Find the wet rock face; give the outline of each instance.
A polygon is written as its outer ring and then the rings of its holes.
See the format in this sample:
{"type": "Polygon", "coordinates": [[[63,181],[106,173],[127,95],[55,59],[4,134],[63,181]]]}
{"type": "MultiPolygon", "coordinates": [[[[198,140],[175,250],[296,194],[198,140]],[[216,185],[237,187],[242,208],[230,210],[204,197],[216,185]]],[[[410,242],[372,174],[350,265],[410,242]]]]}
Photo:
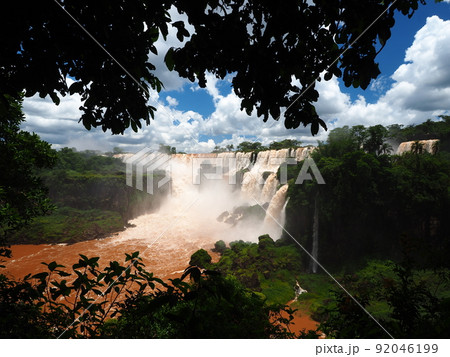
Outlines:
{"type": "Polygon", "coordinates": [[[266,210],[270,207],[268,202],[260,206],[261,205],[245,206],[239,206],[234,208],[232,212],[226,211],[222,212],[217,218],[217,221],[220,222],[226,223],[231,225],[235,225],[239,222],[245,220],[252,219],[263,220],[266,214],[266,210]]]}
{"type": "Polygon", "coordinates": [[[237,213],[233,212],[231,213],[227,211],[225,211],[217,217],[217,221],[232,225],[233,226],[237,224],[239,220],[241,220],[243,216],[242,214],[237,213]]]}

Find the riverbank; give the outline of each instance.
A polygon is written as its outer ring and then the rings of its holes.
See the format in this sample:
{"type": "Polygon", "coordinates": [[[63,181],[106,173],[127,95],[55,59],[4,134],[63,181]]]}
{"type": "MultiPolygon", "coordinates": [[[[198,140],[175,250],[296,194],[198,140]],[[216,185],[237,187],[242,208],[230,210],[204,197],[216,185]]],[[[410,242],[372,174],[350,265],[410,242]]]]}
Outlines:
{"type": "Polygon", "coordinates": [[[70,244],[97,239],[107,238],[117,233],[125,230],[127,224],[118,212],[96,209],[85,210],[68,207],[62,207],[55,210],[51,215],[37,217],[25,228],[18,231],[9,239],[10,243],[23,244],[57,244],[61,243],[70,244]]]}

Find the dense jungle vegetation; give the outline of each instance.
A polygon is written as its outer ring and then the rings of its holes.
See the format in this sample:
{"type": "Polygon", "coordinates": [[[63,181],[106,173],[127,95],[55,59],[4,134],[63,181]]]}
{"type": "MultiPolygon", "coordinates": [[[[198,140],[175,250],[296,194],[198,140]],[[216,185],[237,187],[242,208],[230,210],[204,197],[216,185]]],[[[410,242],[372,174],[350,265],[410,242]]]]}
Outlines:
{"type": "Polygon", "coordinates": [[[56,162],[52,168],[39,170],[37,173],[48,190],[48,196],[55,208],[50,215],[36,217],[27,228],[17,231],[10,240],[17,243],[72,243],[84,240],[103,237],[111,233],[123,230],[129,220],[143,213],[148,212],[157,208],[165,192],[155,189],[155,194],[151,195],[126,185],[125,165],[121,159],[113,157],[112,153],[103,154],[89,150],[80,152],[70,148],[64,148],[55,152],[56,162]]]}
{"type": "MultiPolygon", "coordinates": [[[[318,261],[338,278],[343,286],[395,337],[444,338],[450,323],[449,308],[450,300],[449,272],[450,234],[450,222],[448,216],[450,205],[450,116],[443,116],[439,122],[428,121],[422,124],[403,128],[397,125],[385,128],[380,125],[368,128],[360,126],[339,128],[330,132],[327,142],[321,143],[312,156],[327,184],[321,186],[314,180],[295,185],[302,163],[286,167],[290,181],[288,193],[289,199],[286,211],[286,232],[278,244],[294,240],[311,252],[312,246],[314,214],[318,216],[318,261]],[[412,146],[412,151],[399,155],[388,155],[393,146],[404,140],[440,139],[438,153],[432,154],[426,153],[418,142],[412,146]]],[[[341,289],[332,282],[333,295],[323,294],[323,288],[310,286],[309,280],[313,275],[306,275],[302,286],[317,296],[311,298],[306,294],[300,297],[300,306],[308,303],[317,320],[322,321],[321,330],[330,336],[351,338],[358,337],[386,337],[386,333],[341,289]]],[[[301,250],[303,271],[309,271],[311,259],[301,250]]]]}
{"type": "Polygon", "coordinates": [[[195,253],[191,263],[234,276],[246,287],[263,295],[268,302],[285,303],[294,298],[294,285],[297,279],[308,293],[300,295],[291,307],[310,311],[314,319],[321,322],[319,329],[329,337],[346,338],[385,338],[391,336],[407,338],[445,338],[450,324],[450,280],[448,256],[450,252],[448,211],[450,207],[450,116],[443,116],[441,121],[428,121],[419,125],[404,127],[393,125],[386,128],[380,125],[368,128],[361,126],[339,128],[330,132],[327,142],[321,143],[312,156],[327,184],[321,186],[314,180],[295,184],[303,163],[281,167],[278,174],[283,170],[288,171],[289,185],[285,232],[281,239],[274,242],[269,236],[259,237],[259,244],[241,241],[231,242],[228,248],[223,241],[216,242],[216,251],[221,253],[220,261],[213,265],[206,251],[195,253]],[[319,244],[318,260],[361,305],[360,306],[323,271],[311,274],[311,259],[299,245],[311,252],[315,209],[318,215],[319,244]],[[426,153],[419,143],[412,144],[412,151],[399,155],[390,155],[400,142],[439,138],[439,145],[435,154],[426,153]],[[361,306],[377,320],[380,326],[364,311],[361,306]]]}
{"type": "Polygon", "coordinates": [[[301,184],[294,184],[303,163],[287,166],[289,185],[288,195],[290,199],[287,208],[286,230],[302,244],[310,248],[312,235],[314,210],[317,202],[320,238],[319,251],[319,260],[328,267],[338,269],[359,267],[368,258],[385,258],[399,260],[407,246],[411,255],[422,267],[448,266],[450,223],[448,219],[450,204],[450,154],[447,148],[450,141],[450,116],[439,122],[427,122],[417,126],[396,130],[398,126],[385,128],[380,125],[368,128],[360,126],[339,128],[331,131],[327,143],[321,143],[313,154],[313,158],[326,182],[323,186],[312,179],[301,184]],[[435,155],[420,151],[405,153],[401,155],[387,155],[389,148],[388,140],[402,139],[413,139],[423,132],[427,132],[427,137],[440,137],[440,151],[435,155]]]}

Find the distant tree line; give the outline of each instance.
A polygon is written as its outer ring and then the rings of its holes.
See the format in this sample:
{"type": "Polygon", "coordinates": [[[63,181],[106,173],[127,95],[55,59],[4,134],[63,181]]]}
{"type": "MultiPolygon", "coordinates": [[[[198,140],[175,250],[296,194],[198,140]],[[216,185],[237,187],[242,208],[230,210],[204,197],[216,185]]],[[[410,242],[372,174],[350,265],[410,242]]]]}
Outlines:
{"type": "Polygon", "coordinates": [[[256,152],[268,150],[293,149],[297,148],[301,146],[301,142],[297,140],[293,139],[285,139],[277,143],[274,141],[267,146],[263,146],[261,142],[244,141],[237,145],[235,149],[233,144],[228,145],[225,147],[215,146],[213,153],[228,152],[236,151],[237,152],[256,152]]]}

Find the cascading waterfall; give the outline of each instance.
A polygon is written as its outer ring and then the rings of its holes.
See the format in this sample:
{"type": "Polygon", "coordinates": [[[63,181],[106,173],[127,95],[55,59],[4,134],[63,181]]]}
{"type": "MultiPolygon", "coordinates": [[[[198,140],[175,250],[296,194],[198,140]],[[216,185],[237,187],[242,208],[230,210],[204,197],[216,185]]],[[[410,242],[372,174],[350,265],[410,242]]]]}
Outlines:
{"type": "Polygon", "coordinates": [[[248,171],[244,174],[241,191],[245,198],[255,200],[260,203],[270,202],[270,200],[275,193],[277,182],[275,182],[276,178],[276,173],[282,162],[284,162],[289,155],[289,149],[282,149],[280,150],[273,150],[263,151],[258,153],[254,165],[245,167],[248,171]],[[268,178],[264,176],[268,174],[268,178]]]}
{"type": "Polygon", "coordinates": [[[286,220],[286,208],[288,204],[289,200],[289,197],[288,197],[285,202],[282,209],[280,216],[281,216],[280,221],[281,226],[284,227],[286,220]]]}
{"type": "Polygon", "coordinates": [[[315,198],[314,208],[313,231],[312,251],[311,252],[312,258],[310,262],[310,271],[313,273],[317,273],[318,265],[317,261],[318,257],[319,241],[319,216],[318,197],[318,193],[315,198]]]}
{"type": "Polygon", "coordinates": [[[287,185],[281,187],[277,177],[277,172],[281,164],[289,158],[299,161],[304,159],[310,155],[314,148],[306,148],[271,150],[254,153],[231,152],[202,154],[176,154],[170,156],[171,194],[164,203],[158,213],[153,213],[151,218],[159,214],[172,216],[187,206],[191,202],[196,202],[185,212],[179,213],[190,228],[189,231],[203,231],[202,226],[208,226],[211,239],[216,240],[222,239],[229,241],[238,239],[249,240],[254,240],[261,234],[269,233],[275,240],[280,237],[282,230],[280,224],[284,219],[286,203],[287,185]],[[244,217],[243,210],[238,207],[246,207],[260,205],[268,212],[263,223],[244,217]],[[212,180],[211,174],[219,174],[212,180]],[[209,171],[202,171],[205,166],[209,171]],[[200,227],[194,230],[194,225],[200,227]],[[218,217],[223,218],[217,222],[218,217]],[[215,233],[211,233],[212,227],[215,233]]]}
{"type": "Polygon", "coordinates": [[[278,190],[271,200],[269,205],[267,211],[264,221],[263,227],[268,234],[275,238],[279,238],[282,232],[282,228],[284,225],[283,215],[283,211],[285,211],[285,207],[287,202],[286,198],[288,187],[287,183],[278,190]]]}
{"type": "Polygon", "coordinates": [[[429,140],[425,140],[413,141],[404,142],[400,143],[400,144],[396,152],[397,155],[401,155],[405,153],[412,152],[415,145],[418,143],[423,151],[431,154],[435,154],[437,151],[438,146],[439,142],[439,139],[433,139],[429,140]]]}
{"type": "Polygon", "coordinates": [[[270,202],[276,193],[279,182],[277,178],[277,174],[275,173],[271,173],[267,178],[264,184],[261,194],[260,198],[262,203],[269,202],[270,202]]]}

